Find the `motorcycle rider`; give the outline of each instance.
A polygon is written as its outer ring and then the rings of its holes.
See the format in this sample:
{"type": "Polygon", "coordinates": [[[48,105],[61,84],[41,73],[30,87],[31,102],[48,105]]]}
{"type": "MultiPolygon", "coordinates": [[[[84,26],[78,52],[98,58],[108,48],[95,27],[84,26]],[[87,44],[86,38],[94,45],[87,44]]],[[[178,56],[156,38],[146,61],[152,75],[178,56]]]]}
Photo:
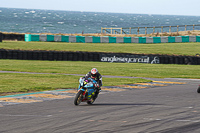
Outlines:
{"type": "Polygon", "coordinates": [[[97,89],[95,96],[96,99],[99,93],[100,90],[101,92],[102,80],[102,76],[98,71],[96,68],[92,68],[91,71],[88,72],[85,77],[86,79],[89,78],[93,78],[96,82],[97,80],[97,84],[95,86],[96,91],[97,89]]]}

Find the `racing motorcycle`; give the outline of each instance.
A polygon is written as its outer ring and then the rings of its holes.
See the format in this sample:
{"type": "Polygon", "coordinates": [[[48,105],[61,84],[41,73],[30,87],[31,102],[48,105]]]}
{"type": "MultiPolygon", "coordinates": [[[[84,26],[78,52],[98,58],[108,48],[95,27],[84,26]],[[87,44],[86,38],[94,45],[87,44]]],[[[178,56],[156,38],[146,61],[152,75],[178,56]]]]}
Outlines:
{"type": "Polygon", "coordinates": [[[87,102],[87,104],[93,104],[97,97],[98,93],[97,94],[97,89],[94,88],[99,85],[97,83],[93,78],[82,78],[82,76],[79,80],[79,82],[78,93],[76,95],[74,99],[74,103],[75,105],[79,105],[82,102],[87,102]]]}
{"type": "Polygon", "coordinates": [[[200,93],[200,84],[197,90],[197,93],[200,93]]]}

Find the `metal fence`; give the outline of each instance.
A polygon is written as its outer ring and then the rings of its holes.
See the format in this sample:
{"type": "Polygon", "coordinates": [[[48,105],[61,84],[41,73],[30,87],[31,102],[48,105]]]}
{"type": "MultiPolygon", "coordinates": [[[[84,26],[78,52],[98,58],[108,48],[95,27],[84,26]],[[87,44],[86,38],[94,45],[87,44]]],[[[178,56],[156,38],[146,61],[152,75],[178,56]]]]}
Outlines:
{"type": "Polygon", "coordinates": [[[170,32],[168,33],[174,32],[185,31],[189,31],[200,30],[200,24],[196,24],[191,25],[184,25],[168,26],[161,26],[145,27],[136,27],[120,28],[103,28],[102,26],[101,31],[101,33],[104,34],[139,34],[137,35],[141,34],[145,34],[158,33],[170,32]]]}

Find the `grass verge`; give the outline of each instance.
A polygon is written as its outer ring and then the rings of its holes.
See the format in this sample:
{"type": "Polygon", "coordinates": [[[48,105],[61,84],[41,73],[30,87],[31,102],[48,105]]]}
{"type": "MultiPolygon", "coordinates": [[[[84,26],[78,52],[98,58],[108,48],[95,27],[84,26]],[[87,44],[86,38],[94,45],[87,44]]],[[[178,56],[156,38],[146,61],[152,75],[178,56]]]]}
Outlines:
{"type": "Polygon", "coordinates": [[[124,76],[141,77],[162,78],[187,78],[200,79],[200,69],[199,65],[188,65],[166,64],[153,64],[131,63],[117,63],[97,62],[93,62],[71,61],[38,61],[18,60],[0,60],[0,70],[5,71],[11,71],[28,72],[49,73],[55,73],[76,74],[85,74],[89,71],[94,67],[95,67],[99,70],[102,75],[124,76]]]}
{"type": "MultiPolygon", "coordinates": [[[[91,68],[95,67],[99,70],[102,75],[125,76],[140,77],[163,78],[200,78],[200,67],[197,65],[190,65],[156,64],[129,63],[118,63],[96,62],[84,62],[78,61],[80,62],[70,61],[39,61],[17,60],[0,60],[0,71],[11,71],[26,72],[49,73],[53,73],[55,74],[37,74],[15,73],[0,73],[0,95],[5,95],[11,93],[27,92],[38,91],[51,90],[67,88],[78,88],[78,80],[80,76],[71,76],[67,75],[57,74],[55,73],[71,74],[85,74],[92,69],[91,68]]],[[[106,86],[129,84],[140,82],[149,82],[149,80],[145,80],[140,78],[139,79],[117,78],[103,78],[103,85],[106,86]]]]}
{"type": "Polygon", "coordinates": [[[0,43],[0,48],[9,49],[31,50],[45,50],[66,51],[77,51],[98,52],[105,52],[122,53],[143,54],[158,54],[179,55],[189,55],[194,56],[198,53],[200,53],[200,43],[170,43],[150,44],[141,44],[129,43],[124,44],[120,43],[121,44],[113,43],[74,43],[54,42],[37,42],[9,41],[2,41],[4,42],[0,43]]]}
{"type": "MultiPolygon", "coordinates": [[[[78,87],[78,80],[80,76],[61,75],[57,74],[51,75],[53,74],[30,74],[12,73],[0,73],[0,95],[6,95],[12,93],[21,93],[28,92],[43,91],[47,90],[64,89],[74,89],[78,87]]],[[[104,86],[109,86],[127,84],[131,84],[139,82],[150,82],[150,80],[140,79],[130,79],[126,78],[122,79],[118,78],[104,78],[103,81],[104,86]]]]}

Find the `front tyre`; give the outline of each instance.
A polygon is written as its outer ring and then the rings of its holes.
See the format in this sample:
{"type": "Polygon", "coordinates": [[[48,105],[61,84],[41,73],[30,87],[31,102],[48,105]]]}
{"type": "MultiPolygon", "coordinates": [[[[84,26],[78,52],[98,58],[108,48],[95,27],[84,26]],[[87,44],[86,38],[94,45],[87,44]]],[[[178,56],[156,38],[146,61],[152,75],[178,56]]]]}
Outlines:
{"type": "Polygon", "coordinates": [[[81,102],[83,98],[83,91],[80,90],[76,95],[74,100],[74,104],[77,105],[79,105],[81,102]]]}
{"type": "Polygon", "coordinates": [[[200,93],[200,85],[197,90],[197,93],[200,93]]]}

